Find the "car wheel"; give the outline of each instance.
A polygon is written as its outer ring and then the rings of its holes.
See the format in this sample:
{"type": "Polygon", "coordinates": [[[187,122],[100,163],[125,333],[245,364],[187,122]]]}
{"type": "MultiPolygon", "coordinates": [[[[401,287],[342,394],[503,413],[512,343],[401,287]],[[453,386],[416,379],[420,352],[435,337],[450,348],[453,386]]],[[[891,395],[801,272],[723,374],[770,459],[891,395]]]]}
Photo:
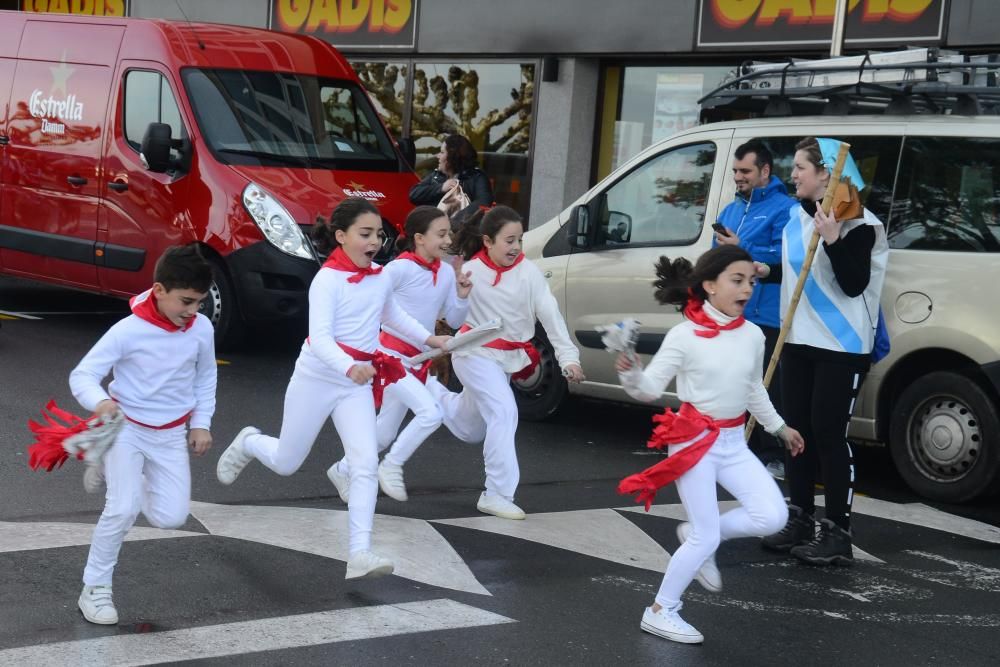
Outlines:
{"type": "Polygon", "coordinates": [[[542,330],[538,328],[532,342],[540,353],[540,362],[531,377],[511,382],[518,408],[520,419],[527,421],[541,421],[553,415],[562,404],[568,392],[567,382],[561,371],[551,344],[542,330]]]}
{"type": "Polygon", "coordinates": [[[918,494],[936,500],[950,502],[964,502],[989,492],[997,481],[1000,464],[1000,416],[990,396],[971,378],[952,372],[934,372],[916,379],[901,393],[893,407],[890,428],[890,450],[896,467],[907,484],[918,494]]]}
{"type": "Polygon", "coordinates": [[[243,340],[246,332],[246,328],[238,306],[232,282],[221,262],[214,259],[209,259],[212,269],[213,280],[207,298],[203,301],[199,311],[209,319],[215,329],[215,344],[217,349],[222,350],[231,349],[239,345],[243,340]]]}

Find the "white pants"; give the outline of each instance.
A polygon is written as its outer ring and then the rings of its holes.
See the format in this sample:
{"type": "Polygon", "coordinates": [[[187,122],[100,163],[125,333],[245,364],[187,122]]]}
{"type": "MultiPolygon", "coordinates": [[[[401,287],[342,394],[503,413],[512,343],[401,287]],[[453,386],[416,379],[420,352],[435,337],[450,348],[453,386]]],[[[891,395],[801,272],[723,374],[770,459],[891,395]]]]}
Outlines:
{"type": "MultiPolygon", "coordinates": [[[[787,507],[777,484],[757,458],[751,453],[744,439],[742,426],[722,429],[718,438],[699,462],[676,481],[678,492],[688,517],[691,528],[687,541],[673,554],[656,598],[657,603],[670,609],[679,605],[681,596],[705,561],[717,550],[721,540],[745,537],[770,535],[782,529],[787,521],[787,507]],[[716,482],[740,502],[741,506],[719,515],[716,482]]],[[[668,447],[670,456],[690,443],[683,443],[668,447]]]]}
{"type": "MultiPolygon", "coordinates": [[[[376,436],[379,452],[391,448],[384,458],[388,463],[398,466],[404,465],[418,448],[442,424],[442,414],[437,402],[428,389],[421,381],[408,372],[405,377],[385,388],[383,395],[383,401],[376,420],[376,436]],[[415,415],[403,431],[398,431],[407,411],[412,411],[415,415]]],[[[340,461],[339,468],[343,474],[350,474],[350,467],[346,461],[340,461]]],[[[428,376],[428,383],[436,381],[432,376],[428,376]]]]}
{"type": "Polygon", "coordinates": [[[189,512],[191,489],[190,467],[185,426],[162,430],[151,429],[126,421],[115,442],[104,455],[103,463],[107,488],[105,508],[95,528],[83,578],[84,585],[112,585],[113,573],[124,537],[141,511],[151,525],[160,528],[176,528],[184,524],[189,512]]]}
{"type": "Polygon", "coordinates": [[[327,417],[331,417],[344,448],[346,460],[352,469],[348,508],[350,554],[369,549],[377,495],[377,448],[375,434],[375,411],[371,385],[346,385],[303,376],[296,372],[292,376],[286,391],[280,438],[263,435],[251,435],[245,439],[245,449],[267,467],[280,475],[287,476],[297,471],[308,455],[327,417]]]}
{"type": "Polygon", "coordinates": [[[483,442],[487,495],[500,495],[512,502],[519,482],[519,469],[515,446],[515,436],[518,423],[518,410],[508,375],[497,363],[483,357],[472,355],[452,358],[453,368],[465,387],[460,394],[445,392],[438,396],[445,425],[458,438],[467,442],[483,442]]]}

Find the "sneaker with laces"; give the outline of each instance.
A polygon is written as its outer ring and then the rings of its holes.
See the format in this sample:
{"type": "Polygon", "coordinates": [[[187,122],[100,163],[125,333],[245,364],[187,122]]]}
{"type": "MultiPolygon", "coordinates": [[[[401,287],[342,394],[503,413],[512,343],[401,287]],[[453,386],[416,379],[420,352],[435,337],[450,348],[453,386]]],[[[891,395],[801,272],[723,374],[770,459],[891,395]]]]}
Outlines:
{"type": "MultiPolygon", "coordinates": [[[[721,573],[718,569],[714,553],[706,559],[696,574],[696,579],[702,587],[711,592],[716,593],[722,591],[722,582],[721,573]]],[[[690,524],[686,521],[677,526],[677,534],[678,540],[682,543],[686,542],[691,530],[690,524]]]]}
{"type": "Polygon", "coordinates": [[[350,475],[343,473],[340,467],[340,460],[331,466],[327,471],[327,477],[335,487],[339,496],[344,503],[348,503],[350,482],[350,475]]]}
{"type": "Polygon", "coordinates": [[[88,464],[85,469],[83,476],[83,484],[84,488],[87,493],[97,493],[105,487],[106,481],[104,470],[103,461],[96,464],[88,464]]]}
{"type": "Polygon", "coordinates": [[[394,565],[392,561],[381,557],[368,550],[353,554],[348,560],[345,578],[347,580],[362,578],[375,578],[391,574],[394,569],[394,565]]]}
{"type": "Polygon", "coordinates": [[[254,456],[245,451],[244,442],[248,436],[259,434],[259,429],[249,426],[241,430],[220,457],[217,464],[217,478],[223,485],[231,485],[254,456]]]}
{"type": "Polygon", "coordinates": [[[793,505],[788,505],[789,517],[784,528],[777,533],[762,538],[761,543],[762,547],[768,550],[782,552],[788,552],[794,547],[808,542],[815,537],[815,523],[812,515],[806,513],[800,508],[793,505]]]}
{"type": "Polygon", "coordinates": [[[853,564],[853,551],[851,533],[828,519],[822,519],[819,524],[819,531],[813,540],[806,544],[797,546],[791,549],[791,555],[806,563],[813,565],[832,565],[849,566],[853,564]]]}
{"type": "Polygon", "coordinates": [[[403,479],[403,471],[402,466],[395,465],[383,460],[378,467],[377,474],[380,488],[386,495],[395,500],[402,502],[408,500],[408,494],[403,479]]]}
{"type": "Polygon", "coordinates": [[[680,604],[675,609],[669,610],[665,607],[661,607],[660,611],[654,612],[650,606],[645,610],[640,627],[644,631],[676,642],[694,644],[703,642],[704,638],[702,634],[679,616],[680,604]]]}
{"type": "Polygon", "coordinates": [[[490,514],[502,518],[513,520],[522,520],[526,517],[524,511],[511,501],[499,495],[488,495],[484,491],[480,497],[477,504],[477,510],[483,513],[490,514]]]}
{"type": "Polygon", "coordinates": [[[785,480],[785,467],[784,462],[777,460],[773,460],[766,464],[765,468],[770,475],[776,480],[782,481],[785,480]]]}
{"type": "Polygon", "coordinates": [[[112,587],[108,585],[85,586],[85,584],[78,601],[78,606],[86,620],[92,623],[106,625],[118,624],[118,614],[112,599],[112,587]]]}

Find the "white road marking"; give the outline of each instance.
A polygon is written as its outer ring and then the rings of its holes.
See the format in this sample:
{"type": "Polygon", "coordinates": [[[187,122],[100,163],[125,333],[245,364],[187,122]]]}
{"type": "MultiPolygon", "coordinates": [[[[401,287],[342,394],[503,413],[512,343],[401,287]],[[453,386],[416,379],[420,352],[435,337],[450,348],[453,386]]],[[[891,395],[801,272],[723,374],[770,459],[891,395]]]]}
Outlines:
{"type": "Polygon", "coordinates": [[[416,633],[515,623],[513,619],[450,600],[435,600],[337,610],[144,634],[121,635],[0,650],[0,665],[60,666],[65,665],[147,665],[187,660],[200,660],[374,638],[416,633]]]}
{"type": "MultiPolygon", "coordinates": [[[[77,546],[90,544],[94,528],[94,524],[82,523],[50,522],[35,523],[9,522],[0,522],[0,553],[77,546]]],[[[203,533],[181,531],[142,527],[133,527],[126,536],[126,541],[140,541],[145,540],[204,536],[203,533]]]]}
{"type": "Polygon", "coordinates": [[[36,320],[40,320],[43,318],[38,317],[25,313],[15,312],[0,310],[0,315],[3,315],[19,319],[36,320]]]}
{"type": "Polygon", "coordinates": [[[592,557],[663,573],[671,555],[632,522],[610,509],[599,509],[550,513],[530,514],[525,521],[513,521],[490,516],[459,519],[438,520],[434,523],[458,526],[509,536],[571,551],[592,557]]]}
{"type": "MultiPolygon", "coordinates": [[[[1000,528],[938,510],[920,503],[900,504],[867,497],[857,496],[854,501],[853,512],[897,522],[920,526],[996,544],[1000,544],[1000,528]]],[[[821,507],[824,503],[822,496],[817,496],[816,504],[821,507]]]]}
{"type": "MultiPolygon", "coordinates": [[[[191,513],[214,535],[253,541],[343,561],[348,560],[348,512],[341,510],[260,506],[234,506],[192,502],[191,513]]],[[[492,595],[478,581],[463,560],[446,540],[427,521],[376,514],[374,524],[372,550],[395,561],[394,575],[438,587],[483,595],[492,595]]]]}
{"type": "Polygon", "coordinates": [[[906,550],[905,553],[946,564],[954,568],[949,572],[907,569],[903,571],[917,577],[952,587],[993,592],[1000,592],[1000,569],[985,566],[967,561],[947,558],[937,554],[914,550],[906,550]]]}

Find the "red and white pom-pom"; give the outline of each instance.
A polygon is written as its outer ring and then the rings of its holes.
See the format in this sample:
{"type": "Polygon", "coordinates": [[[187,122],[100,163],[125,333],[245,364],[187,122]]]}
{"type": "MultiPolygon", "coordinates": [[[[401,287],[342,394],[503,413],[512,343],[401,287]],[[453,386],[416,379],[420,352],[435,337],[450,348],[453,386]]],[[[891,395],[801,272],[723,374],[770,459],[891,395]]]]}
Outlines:
{"type": "Polygon", "coordinates": [[[30,467],[35,470],[42,468],[49,471],[61,466],[73,454],[80,460],[95,464],[113,442],[123,422],[122,416],[120,412],[111,417],[102,418],[94,416],[86,419],[81,418],[58,407],[54,401],[50,401],[42,412],[43,424],[29,419],[28,426],[35,438],[35,442],[28,447],[30,467]]]}

